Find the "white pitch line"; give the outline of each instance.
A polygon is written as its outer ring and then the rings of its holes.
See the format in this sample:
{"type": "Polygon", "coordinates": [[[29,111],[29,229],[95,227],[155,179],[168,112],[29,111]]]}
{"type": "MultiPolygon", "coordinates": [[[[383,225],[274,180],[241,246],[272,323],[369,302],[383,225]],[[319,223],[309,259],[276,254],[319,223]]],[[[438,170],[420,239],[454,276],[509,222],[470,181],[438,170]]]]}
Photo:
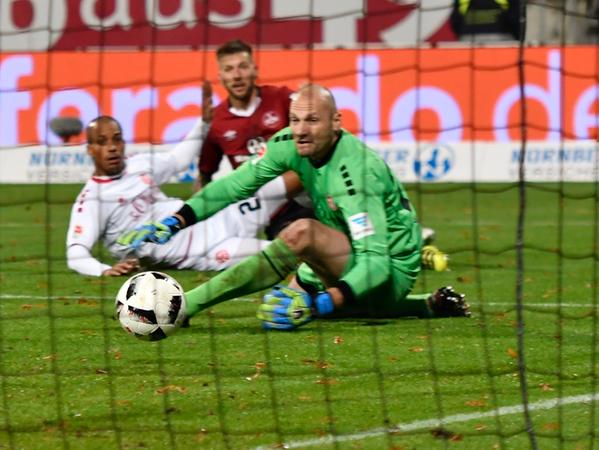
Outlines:
{"type": "MultiPolygon", "coordinates": [[[[4,293],[0,295],[0,300],[10,299],[17,300],[41,300],[39,301],[48,300],[76,300],[80,299],[103,300],[111,300],[114,298],[113,295],[100,296],[94,295],[58,295],[46,296],[34,295],[14,294],[10,294],[4,293]]],[[[249,298],[240,298],[236,299],[231,300],[233,301],[252,301],[255,299],[249,298]]],[[[114,294],[116,296],[116,290],[114,294]]]]}
{"type": "MultiPolygon", "coordinates": [[[[22,300],[26,299],[35,300],[75,300],[83,298],[95,300],[112,299],[112,295],[103,296],[85,295],[61,295],[43,296],[35,295],[13,294],[4,293],[0,295],[0,300],[7,299],[22,300]]],[[[578,308],[599,307],[599,302],[596,304],[590,303],[571,303],[565,300],[561,304],[561,308],[578,308]]],[[[469,302],[471,306],[516,306],[516,302],[486,302],[482,303],[478,302],[469,302]]],[[[556,308],[560,306],[558,303],[525,303],[524,307],[556,308]]],[[[254,301],[255,298],[244,297],[246,298],[233,299],[232,301],[254,301]]]]}
{"type": "Polygon", "coordinates": [[[112,297],[102,296],[78,295],[65,295],[41,296],[35,295],[13,294],[0,294],[0,299],[10,299],[21,300],[25,299],[36,300],[74,300],[83,298],[97,300],[108,299],[112,297]]]}
{"type": "MultiPolygon", "coordinates": [[[[289,449],[316,446],[338,442],[344,442],[364,439],[372,437],[377,437],[389,433],[407,432],[429,428],[435,428],[450,424],[464,422],[486,418],[500,416],[522,413],[524,410],[524,406],[520,404],[511,406],[501,407],[497,409],[486,412],[450,415],[441,419],[433,419],[419,420],[403,424],[399,424],[391,428],[378,428],[358,433],[349,434],[334,436],[330,435],[315,439],[285,443],[281,448],[289,449]]],[[[558,406],[581,403],[591,403],[599,400],[599,393],[595,393],[541,401],[531,403],[528,407],[529,411],[533,411],[553,409],[558,406]]],[[[257,450],[265,450],[272,449],[274,446],[261,446],[254,449],[257,450]]]]}
{"type": "MultiPolygon", "coordinates": [[[[560,304],[556,303],[525,303],[524,306],[527,307],[555,308],[560,306],[563,307],[595,307],[599,306],[599,303],[595,304],[591,303],[570,303],[566,300],[560,304]]],[[[516,306],[516,302],[486,302],[482,303],[476,302],[467,302],[471,305],[482,306],[516,306]]]]}

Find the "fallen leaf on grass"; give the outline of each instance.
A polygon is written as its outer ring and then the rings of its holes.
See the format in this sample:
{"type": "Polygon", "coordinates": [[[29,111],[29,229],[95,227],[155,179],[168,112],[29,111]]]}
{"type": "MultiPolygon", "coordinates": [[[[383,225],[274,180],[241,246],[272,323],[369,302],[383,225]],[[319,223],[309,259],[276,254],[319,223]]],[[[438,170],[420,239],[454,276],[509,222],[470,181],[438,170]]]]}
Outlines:
{"type": "Polygon", "coordinates": [[[251,381],[260,377],[262,369],[266,368],[266,363],[262,362],[258,362],[253,366],[256,368],[256,372],[252,375],[246,378],[247,381],[251,381]]]}
{"type": "Polygon", "coordinates": [[[432,436],[438,439],[441,439],[453,441],[458,441],[462,440],[462,436],[449,430],[440,427],[438,428],[432,429],[431,432],[432,436]]]}
{"type": "Polygon", "coordinates": [[[413,347],[409,349],[410,352],[417,353],[422,352],[425,350],[421,347],[413,347]]]}
{"type": "Polygon", "coordinates": [[[206,438],[207,434],[207,430],[202,428],[196,435],[195,441],[196,440],[197,442],[201,442],[206,438]]]}
{"type": "Polygon", "coordinates": [[[482,407],[486,406],[486,401],[484,400],[479,399],[475,400],[470,400],[465,402],[465,403],[467,406],[476,407],[482,407]]]}
{"type": "Polygon", "coordinates": [[[333,385],[338,384],[338,381],[334,379],[328,379],[330,378],[322,379],[322,378],[315,381],[316,384],[327,385],[333,385]]]}
{"type": "Polygon", "coordinates": [[[21,305],[21,309],[26,310],[30,310],[33,308],[47,308],[47,304],[42,303],[39,303],[35,304],[25,304],[21,305]]]}
{"type": "Polygon", "coordinates": [[[553,391],[554,389],[550,384],[546,383],[540,383],[539,385],[542,390],[545,391],[553,391]]]}
{"type": "Polygon", "coordinates": [[[328,363],[329,362],[324,361],[309,359],[303,359],[302,362],[305,365],[310,365],[316,367],[314,368],[324,369],[332,367],[332,364],[328,363]]]}
{"type": "Polygon", "coordinates": [[[339,336],[335,336],[333,340],[333,343],[336,344],[341,344],[345,341],[344,340],[343,338],[339,336]]]}
{"type": "Polygon", "coordinates": [[[94,300],[90,300],[85,298],[79,298],[77,302],[80,305],[92,306],[96,306],[98,303],[98,302],[94,300]]]}
{"type": "Polygon", "coordinates": [[[186,394],[187,392],[187,388],[182,386],[172,385],[166,385],[155,390],[156,395],[157,394],[164,394],[168,392],[172,392],[174,391],[178,392],[182,394],[186,394]]]}
{"type": "Polygon", "coordinates": [[[506,352],[507,352],[507,354],[510,358],[515,359],[518,357],[518,352],[512,348],[508,348],[506,352]]]}

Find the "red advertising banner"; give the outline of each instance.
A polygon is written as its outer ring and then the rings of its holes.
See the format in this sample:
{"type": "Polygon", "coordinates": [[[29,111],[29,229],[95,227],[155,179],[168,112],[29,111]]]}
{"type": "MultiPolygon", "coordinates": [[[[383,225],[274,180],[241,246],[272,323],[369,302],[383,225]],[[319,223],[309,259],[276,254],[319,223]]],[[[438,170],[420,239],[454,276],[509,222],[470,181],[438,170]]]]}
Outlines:
{"type": "MultiPolygon", "coordinates": [[[[320,83],[332,89],[344,118],[344,126],[352,131],[362,133],[366,140],[407,142],[417,140],[452,142],[466,140],[505,141],[521,139],[522,122],[517,48],[493,48],[461,49],[418,49],[363,51],[354,50],[334,51],[260,51],[255,55],[260,71],[260,83],[285,84],[293,88],[308,80],[320,83]]],[[[181,138],[201,111],[201,82],[205,77],[215,82],[215,101],[223,100],[225,93],[216,80],[217,68],[213,52],[88,52],[23,53],[0,55],[0,145],[4,147],[38,143],[58,143],[58,139],[47,131],[49,119],[58,115],[78,115],[85,122],[100,114],[112,114],[122,123],[126,140],[134,142],[172,142],[181,138]]],[[[525,126],[529,140],[594,139],[599,138],[599,47],[531,48],[525,50],[524,60],[525,126]]]]}
{"type": "Polygon", "coordinates": [[[58,50],[74,50],[111,47],[145,48],[170,46],[200,48],[219,45],[227,40],[239,38],[258,46],[283,47],[296,45],[304,48],[308,43],[331,47],[351,47],[361,43],[380,43],[388,45],[412,45],[416,43],[456,40],[447,22],[452,10],[452,0],[427,0],[424,7],[416,0],[218,0],[51,0],[1,0],[0,5],[0,49],[7,51],[58,50]]]}

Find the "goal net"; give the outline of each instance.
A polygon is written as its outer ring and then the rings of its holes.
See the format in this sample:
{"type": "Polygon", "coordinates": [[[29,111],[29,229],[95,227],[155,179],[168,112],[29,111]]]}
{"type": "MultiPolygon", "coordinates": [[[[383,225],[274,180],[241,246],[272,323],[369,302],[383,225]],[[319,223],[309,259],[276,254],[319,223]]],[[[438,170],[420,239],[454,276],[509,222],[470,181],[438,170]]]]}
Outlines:
{"type": "MultiPolygon", "coordinates": [[[[297,0],[144,1],[116,0],[1,0],[0,13],[0,448],[449,448],[596,448],[599,425],[598,350],[599,346],[598,295],[599,5],[596,0],[479,1],[297,0]],[[254,314],[263,296],[254,294],[219,305],[195,316],[189,327],[163,341],[148,344],[126,335],[113,318],[115,294],[127,277],[86,276],[70,269],[65,246],[70,215],[95,168],[87,146],[85,125],[102,114],[118,120],[129,155],[147,151],[161,155],[183,139],[202,114],[202,82],[211,81],[214,105],[229,101],[215,49],[234,38],[250,43],[258,72],[257,84],[297,88],[307,82],[323,85],[333,93],[344,127],[377,152],[403,184],[423,226],[434,230],[434,245],[450,256],[448,271],[421,271],[413,291],[421,293],[448,285],[465,294],[473,312],[470,319],[355,318],[315,321],[292,333],[264,332],[254,314]]],[[[197,155],[162,187],[167,196],[188,199],[199,170],[197,155]]],[[[97,242],[88,250],[100,268],[119,262],[102,243],[111,217],[97,224],[97,242]]],[[[216,272],[172,269],[164,268],[188,290],[211,279],[216,272]]],[[[217,139],[231,142],[241,131],[224,124],[217,139]]],[[[223,160],[215,179],[232,171],[229,161],[223,160]]],[[[280,119],[274,112],[264,111],[263,126],[280,119]]]]}

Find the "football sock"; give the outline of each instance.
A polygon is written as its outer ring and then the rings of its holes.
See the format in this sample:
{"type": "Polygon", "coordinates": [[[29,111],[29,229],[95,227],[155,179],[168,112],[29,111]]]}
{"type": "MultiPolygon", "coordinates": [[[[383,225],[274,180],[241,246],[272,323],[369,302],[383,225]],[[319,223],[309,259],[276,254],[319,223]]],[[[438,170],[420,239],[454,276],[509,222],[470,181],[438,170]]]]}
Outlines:
{"type": "Polygon", "coordinates": [[[187,315],[190,317],[205,309],[227,300],[246,295],[271,287],[282,280],[295,269],[299,261],[295,255],[281,239],[276,239],[260,253],[246,258],[239,263],[218,274],[207,282],[185,293],[187,306],[187,315]]]}
{"type": "Polygon", "coordinates": [[[428,299],[430,296],[430,294],[409,294],[405,299],[398,303],[398,307],[399,307],[402,315],[407,316],[415,316],[421,318],[431,318],[436,316],[431,309],[428,304],[428,299]]]}

